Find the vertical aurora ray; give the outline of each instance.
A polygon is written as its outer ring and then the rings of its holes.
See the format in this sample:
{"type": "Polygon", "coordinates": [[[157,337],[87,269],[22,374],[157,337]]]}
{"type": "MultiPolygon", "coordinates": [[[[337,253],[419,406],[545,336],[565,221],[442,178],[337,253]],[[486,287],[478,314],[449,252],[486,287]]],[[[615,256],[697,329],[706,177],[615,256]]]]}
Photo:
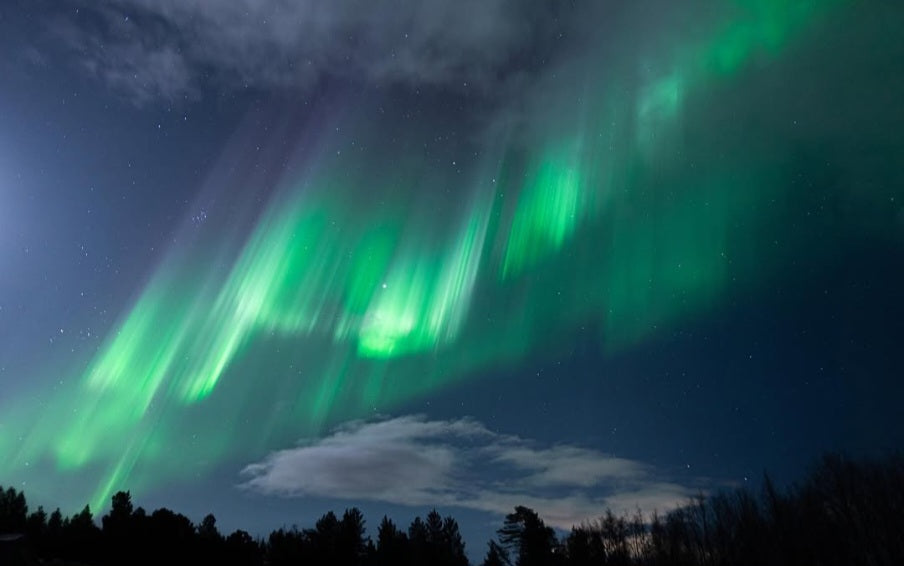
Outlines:
{"type": "Polygon", "coordinates": [[[726,162],[691,174],[672,164],[682,132],[693,131],[686,110],[707,97],[707,89],[741,77],[746,64],[763,53],[776,58],[796,34],[836,1],[739,0],[703,39],[637,56],[645,70],[636,77],[609,76],[603,68],[588,71],[581,101],[557,120],[559,127],[532,147],[503,147],[473,164],[474,180],[432,178],[425,158],[387,153],[357,166],[338,158],[279,182],[281,186],[237,249],[219,250],[227,260],[207,261],[208,249],[184,250],[165,261],[80,376],[45,403],[17,402],[0,412],[0,471],[15,476],[36,462],[55,473],[94,475],[91,502],[98,506],[119,488],[141,489],[207,471],[225,459],[306,434],[315,434],[332,419],[360,416],[378,405],[383,411],[467,377],[486,367],[514,362],[547,341],[551,333],[588,322],[598,323],[608,352],[627,347],[720,301],[736,277],[775,269],[758,261],[759,212],[783,202],[779,175],[771,164],[726,162]],[[455,185],[454,196],[442,201],[433,185],[455,185]],[[260,428],[246,431],[237,422],[250,416],[260,428]],[[173,455],[190,454],[189,464],[173,455]],[[47,416],[34,425],[34,413],[47,416]]]}
{"type": "Polygon", "coordinates": [[[453,241],[451,249],[440,251],[407,251],[400,254],[399,261],[392,264],[380,288],[373,297],[357,332],[358,352],[367,357],[389,357],[437,347],[455,340],[460,327],[468,312],[469,298],[476,280],[488,222],[488,210],[484,207],[477,207],[477,211],[466,222],[453,241]]]}
{"type": "Polygon", "coordinates": [[[506,245],[506,250],[502,265],[503,276],[513,276],[542,257],[559,251],[573,235],[579,219],[587,204],[580,172],[580,164],[575,162],[575,156],[581,156],[580,147],[572,148],[567,146],[559,150],[564,156],[546,154],[536,166],[536,170],[528,174],[528,180],[521,192],[506,245]]]}

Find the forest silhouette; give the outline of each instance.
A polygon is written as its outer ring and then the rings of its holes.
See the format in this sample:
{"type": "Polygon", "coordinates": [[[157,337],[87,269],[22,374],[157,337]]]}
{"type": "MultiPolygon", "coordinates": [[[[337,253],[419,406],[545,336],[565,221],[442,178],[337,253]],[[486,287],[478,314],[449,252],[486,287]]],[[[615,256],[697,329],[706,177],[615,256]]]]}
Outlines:
{"type": "MultiPolygon", "coordinates": [[[[841,565],[896,566],[904,565],[904,459],[899,454],[879,460],[853,460],[833,453],[823,457],[803,480],[781,490],[765,475],[760,489],[740,488],[699,496],[662,515],[620,514],[605,509],[599,518],[557,534],[533,509],[519,506],[506,516],[495,537],[481,553],[483,566],[766,566],[841,565]]],[[[194,525],[188,517],[163,507],[150,513],[134,506],[129,492],[117,492],[112,498],[110,511],[97,522],[88,507],[67,518],[57,509],[48,515],[41,506],[30,513],[24,492],[0,487],[0,565],[56,564],[61,565],[151,565],[164,564],[360,566],[464,566],[470,565],[457,521],[434,510],[402,529],[384,515],[373,536],[368,536],[362,512],[353,506],[340,516],[328,511],[310,528],[281,528],[257,539],[242,529],[227,535],[220,533],[213,514],[194,525]]]]}

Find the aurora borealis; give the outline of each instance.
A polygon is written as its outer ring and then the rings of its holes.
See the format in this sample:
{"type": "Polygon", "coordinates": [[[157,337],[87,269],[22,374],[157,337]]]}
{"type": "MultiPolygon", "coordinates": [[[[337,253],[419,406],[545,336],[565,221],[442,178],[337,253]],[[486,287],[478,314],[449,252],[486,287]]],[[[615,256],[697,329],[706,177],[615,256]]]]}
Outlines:
{"type": "MultiPolygon", "coordinates": [[[[584,343],[596,364],[656,357],[662,342],[745,304],[774,301],[778,289],[796,294],[862,248],[892,250],[882,278],[900,281],[904,229],[900,139],[902,79],[885,73],[904,50],[890,31],[901,9],[866,7],[849,0],[657,2],[514,6],[501,0],[475,9],[475,18],[490,18],[461,39],[512,52],[482,59],[441,34],[433,47],[444,55],[423,68],[403,46],[383,60],[381,26],[395,29],[373,7],[354,20],[339,8],[323,8],[323,27],[357,38],[334,48],[287,39],[281,52],[320,70],[274,70],[263,63],[273,45],[255,43],[254,23],[201,3],[148,5],[131,0],[96,9],[75,1],[66,16],[48,5],[10,8],[2,25],[49,26],[32,45],[16,33],[2,48],[26,54],[5,63],[25,78],[58,65],[125,119],[174,129],[193,112],[228,126],[193,126],[208,159],[192,163],[194,138],[160,149],[123,125],[126,146],[160,154],[136,160],[155,181],[135,189],[150,207],[120,214],[102,163],[118,157],[114,135],[75,149],[79,185],[109,185],[103,241],[125,258],[148,241],[156,250],[147,263],[122,260],[132,286],[124,289],[107,276],[85,284],[117,306],[84,348],[53,356],[19,348],[9,339],[0,350],[5,390],[0,402],[0,483],[26,482],[29,494],[104,507],[117,489],[152,495],[223,473],[238,485],[240,469],[302,439],[323,437],[343,422],[406,413],[431,413],[421,403],[482,396],[482,387],[532,388],[512,375],[547,366],[584,343]],[[231,68],[203,43],[207,18],[231,41],[247,41],[247,58],[262,57],[260,75],[238,59],[231,68]],[[138,46],[149,51],[147,62],[182,51],[151,79],[129,84],[138,46]],[[347,51],[348,68],[325,55],[347,51]],[[180,26],[189,21],[200,27],[193,37],[180,26]]],[[[0,330],[8,337],[28,314],[11,306],[36,293],[14,255],[29,245],[18,242],[1,259],[0,330]]],[[[76,312],[32,332],[43,348],[57,347],[40,333],[82,325],[91,317],[76,312]]],[[[619,397],[606,370],[588,370],[600,401],[619,397]]],[[[6,132],[30,131],[13,117],[15,104],[26,106],[27,94],[7,94],[6,132]]],[[[869,378],[885,384],[902,368],[900,362],[882,362],[869,378]]],[[[414,27],[444,3],[431,2],[423,13],[399,14],[414,27]]],[[[714,483],[738,480],[711,463],[704,474],[714,483]]],[[[900,423],[890,427],[878,446],[896,445],[903,438],[900,423]]],[[[870,325],[893,338],[901,323],[880,319],[870,325]]],[[[901,311],[901,296],[877,294],[891,313],[901,311]]],[[[2,238],[26,240],[31,228],[8,228],[2,238]]],[[[838,375],[869,363],[849,361],[830,366],[838,375]]],[[[818,351],[837,351],[839,338],[827,334],[818,351]]],[[[564,429],[547,441],[583,444],[564,429]]],[[[770,335],[750,333],[738,341],[768,344],[770,335]]],[[[857,448],[830,435],[815,444],[857,448]]],[[[887,356],[881,346],[866,346],[865,359],[887,356]]],[[[721,383],[737,379],[719,369],[710,378],[721,383]]],[[[533,438],[540,433],[527,426],[510,433],[533,438]]],[[[616,450],[594,436],[602,453],[616,450]]],[[[536,411],[530,404],[499,411],[536,411]]],[[[673,481],[697,486],[699,476],[673,481]]],[[[685,468],[664,458],[657,466],[685,468]]]]}

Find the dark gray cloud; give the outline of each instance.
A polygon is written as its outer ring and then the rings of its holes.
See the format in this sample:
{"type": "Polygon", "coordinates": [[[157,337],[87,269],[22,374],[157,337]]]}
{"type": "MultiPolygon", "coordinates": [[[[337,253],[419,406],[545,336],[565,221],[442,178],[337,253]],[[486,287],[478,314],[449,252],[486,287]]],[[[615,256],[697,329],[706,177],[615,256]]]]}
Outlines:
{"type": "Polygon", "coordinates": [[[407,416],[382,421],[350,423],[324,438],[270,454],[264,461],[246,466],[244,487],[267,494],[286,496],[308,496],[385,502],[402,505],[447,505],[505,514],[517,505],[528,505],[540,512],[551,524],[564,528],[598,516],[607,506],[618,512],[640,508],[645,511],[667,510],[684,501],[695,491],[690,488],[662,479],[653,469],[637,461],[611,456],[596,450],[570,445],[543,446],[519,437],[495,433],[473,419],[429,420],[421,416],[407,416]]]}
{"type": "Polygon", "coordinates": [[[510,75],[522,72],[532,65],[532,55],[547,50],[549,38],[557,37],[568,12],[566,4],[516,0],[424,0],[416,3],[399,0],[297,0],[158,0],[119,0],[114,2],[81,4],[56,20],[55,31],[73,50],[83,65],[120,91],[140,102],[159,97],[170,98],[195,94],[199,84],[215,78],[229,85],[308,87],[326,75],[366,80],[483,88],[492,87],[510,75]]]}

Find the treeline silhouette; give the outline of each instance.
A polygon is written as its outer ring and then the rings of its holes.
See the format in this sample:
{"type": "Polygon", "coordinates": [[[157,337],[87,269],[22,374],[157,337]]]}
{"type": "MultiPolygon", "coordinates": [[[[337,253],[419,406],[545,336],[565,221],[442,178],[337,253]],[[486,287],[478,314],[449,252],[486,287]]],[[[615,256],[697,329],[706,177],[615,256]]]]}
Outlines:
{"type": "MultiPolygon", "coordinates": [[[[577,526],[560,537],[534,510],[520,506],[505,517],[496,539],[489,542],[481,564],[485,566],[799,566],[904,565],[904,459],[899,455],[875,461],[854,461],[838,455],[826,455],[801,483],[779,490],[767,476],[760,490],[743,488],[695,498],[669,513],[644,518],[641,513],[617,515],[607,509],[599,519],[577,526]]],[[[97,524],[89,508],[65,518],[58,509],[48,515],[41,506],[29,513],[25,495],[13,488],[0,489],[0,564],[84,564],[88,565],[161,564],[387,566],[469,566],[457,520],[434,511],[413,520],[405,531],[384,515],[373,538],[367,535],[364,516],[356,507],[345,510],[341,517],[329,511],[310,529],[281,528],[258,540],[242,529],[225,536],[218,531],[213,514],[196,525],[185,516],[164,508],[149,514],[142,508],[134,508],[128,491],[113,495],[111,509],[97,524]]]]}

